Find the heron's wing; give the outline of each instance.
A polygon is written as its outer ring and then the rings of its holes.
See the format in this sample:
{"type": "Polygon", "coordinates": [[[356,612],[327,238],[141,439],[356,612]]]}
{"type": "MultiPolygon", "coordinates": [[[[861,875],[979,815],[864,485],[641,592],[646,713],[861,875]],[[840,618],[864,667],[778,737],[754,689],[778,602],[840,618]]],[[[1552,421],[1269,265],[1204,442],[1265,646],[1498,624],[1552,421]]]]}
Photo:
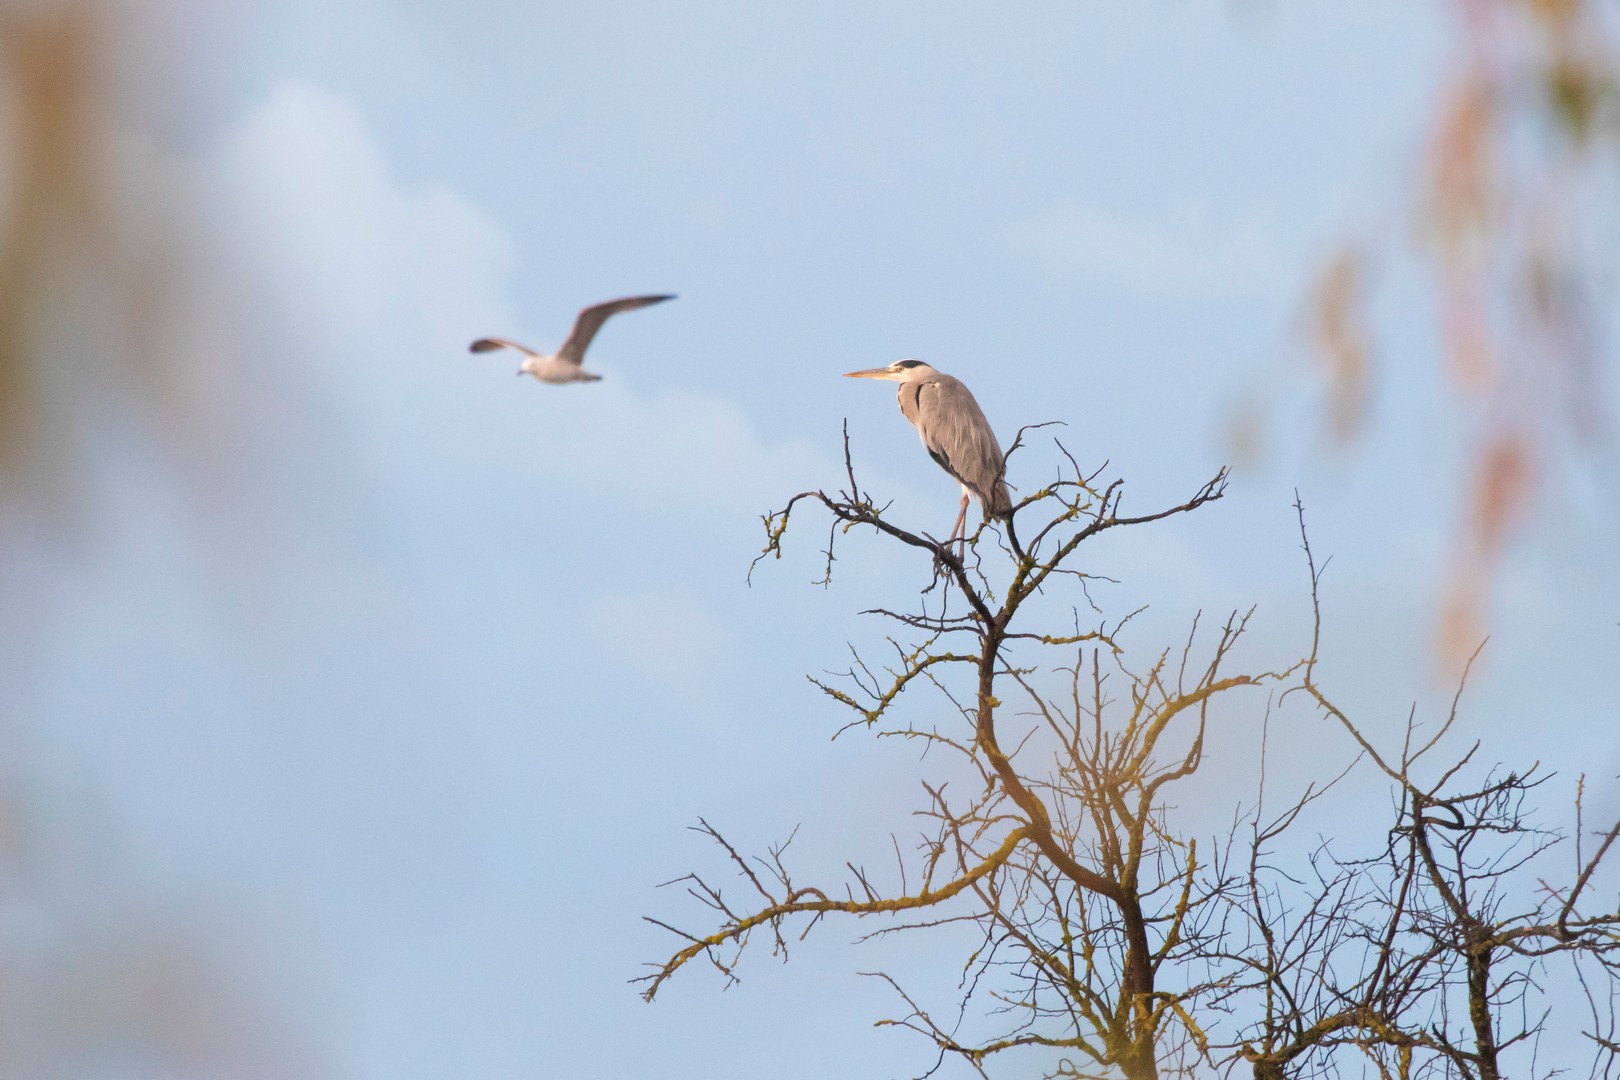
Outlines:
{"type": "Polygon", "coordinates": [[[917,386],[913,405],[909,408],[904,386],[900,398],[902,410],[917,428],[927,450],[938,463],[977,497],[989,514],[1003,513],[1012,505],[1003,479],[1004,459],[995,434],[973,396],[961,382],[950,376],[939,375],[917,386]]]}
{"type": "Polygon", "coordinates": [[[512,349],[530,357],[540,357],[538,353],[524,346],[508,340],[495,338],[484,338],[474,341],[469,348],[470,352],[480,353],[494,351],[505,348],[512,349]]]}
{"type": "Polygon", "coordinates": [[[568,338],[558,350],[556,356],[560,360],[577,366],[581,364],[586,350],[603,323],[614,314],[647,306],[675,298],[672,294],[622,298],[586,307],[578,315],[568,338]]]}

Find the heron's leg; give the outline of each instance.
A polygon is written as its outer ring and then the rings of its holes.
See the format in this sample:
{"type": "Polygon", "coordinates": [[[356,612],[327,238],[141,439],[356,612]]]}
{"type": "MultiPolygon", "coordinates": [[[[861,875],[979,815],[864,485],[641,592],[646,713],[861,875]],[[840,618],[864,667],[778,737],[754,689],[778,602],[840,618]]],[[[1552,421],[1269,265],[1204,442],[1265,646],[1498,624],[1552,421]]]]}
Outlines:
{"type": "Polygon", "coordinates": [[[964,548],[966,539],[965,532],[965,522],[969,504],[969,494],[963,493],[960,510],[951,534],[951,541],[961,538],[964,542],[964,548]]]}

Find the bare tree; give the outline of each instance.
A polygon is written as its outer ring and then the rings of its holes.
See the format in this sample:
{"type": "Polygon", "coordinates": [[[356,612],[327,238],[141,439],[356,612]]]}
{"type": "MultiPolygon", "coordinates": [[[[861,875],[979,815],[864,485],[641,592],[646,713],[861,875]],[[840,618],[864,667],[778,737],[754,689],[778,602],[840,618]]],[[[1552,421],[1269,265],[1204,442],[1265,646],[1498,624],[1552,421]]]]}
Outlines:
{"type": "Polygon", "coordinates": [[[914,610],[874,612],[904,629],[891,663],[879,670],[859,656],[843,679],[818,684],[857,716],[849,726],[921,742],[965,765],[976,786],[960,796],[940,781],[922,778],[928,829],[913,855],[898,853],[894,880],[884,884],[862,869],[840,885],[802,883],[787,866],[782,845],[760,859],[747,858],[706,821],[700,825],[751,890],[747,905],[725,894],[721,884],[696,874],[679,879],[719,924],[711,930],[676,932],[686,943],[644,979],[648,1000],[686,963],[704,957],[728,978],[756,931],[784,955],[791,927],[802,921],[804,934],[825,916],[890,917],[880,934],[971,926],[978,945],[964,959],[969,976],[947,1022],[882,972],[907,1007],[892,1023],[924,1034],[943,1057],[955,1056],[981,1072],[991,1057],[1037,1046],[1054,1052],[1048,1075],[1152,1077],[1184,1071],[1205,1058],[1207,1040],[1196,1019],[1197,1003],[1218,987],[1196,976],[1194,962],[1205,952],[1215,895],[1203,889],[1197,844],[1169,827],[1165,792],[1200,768],[1213,703],[1231,691],[1279,683],[1295,670],[1229,672],[1250,615],[1236,612],[1211,632],[1194,625],[1182,643],[1137,662],[1122,644],[1131,616],[1083,629],[1076,609],[1065,609],[1066,627],[1051,626],[1051,605],[1032,602],[1064,583],[1083,594],[1088,579],[1079,559],[1086,541],[1113,529],[1142,527],[1199,509],[1222,497],[1224,469],[1179,505],[1136,516],[1122,512],[1122,483],[1100,484],[1068,458],[1057,480],[1018,502],[1013,513],[1041,521],[1026,545],[985,525],[964,552],[892,523],[856,481],[846,439],[847,490],[805,492],[767,519],[767,554],[778,556],[794,513],[813,505],[832,515],[825,570],[831,576],[835,543],[860,528],[915,549],[934,577],[914,610]],[[917,681],[939,689],[951,705],[951,720],[925,726],[896,716],[899,695],[917,681]],[[961,1019],[979,1001],[1006,1021],[989,1039],[959,1039],[961,1019]],[[983,557],[993,536],[1006,558],[983,557]]]}
{"type": "Polygon", "coordinates": [[[1340,1075],[1354,1063],[1383,1077],[1455,1077],[1475,1080],[1574,1073],[1567,1038],[1544,1059],[1538,1053],[1554,1002],[1584,1002],[1588,1012],[1589,1076],[1609,1077],[1616,1066],[1614,995],[1620,950],[1620,905],[1609,879],[1601,892],[1597,882],[1620,823],[1588,836],[1583,825],[1582,783],[1577,785],[1573,837],[1539,822],[1533,799],[1550,779],[1535,762],[1514,771],[1486,761],[1480,742],[1449,754],[1447,737],[1457,725],[1466,672],[1442,724],[1425,737],[1411,715],[1398,750],[1382,749],[1329,697],[1319,681],[1320,576],[1306,541],[1317,633],[1297,687],[1351,742],[1384,785],[1392,813],[1381,850],[1365,857],[1345,856],[1324,842],[1309,860],[1309,873],[1291,874],[1272,863],[1270,847],[1323,792],[1313,787],[1278,816],[1251,815],[1243,889],[1222,894],[1242,908],[1244,916],[1227,925],[1211,962],[1234,972],[1223,1007],[1248,1018],[1225,1048],[1262,1078],[1340,1075]]]}
{"type": "Polygon", "coordinates": [[[1135,613],[1109,622],[1090,602],[1083,544],[1107,530],[1146,526],[1205,507],[1224,493],[1224,470],[1181,504],[1135,517],[1121,511],[1122,485],[1085,474],[1066,453],[1059,479],[1015,504],[1031,540],[987,523],[961,548],[897,526],[858,484],[845,439],[847,490],[803,492],[766,520],[766,556],[779,557],[794,514],[815,506],[831,515],[822,582],[831,580],[837,545],[857,529],[914,549],[931,578],[912,609],[870,611],[902,628],[887,665],[857,657],[844,675],[815,682],[855,716],[842,729],[919,742],[933,771],[921,778],[925,829],[909,855],[892,836],[897,864],[888,878],[852,864],[840,882],[806,881],[789,866],[787,842],[751,858],[705,820],[699,826],[747,890],[739,900],[713,872],[677,879],[708,913],[697,931],[650,918],[683,943],[640,980],[650,1001],[677,971],[700,957],[733,982],[744,951],[761,934],[779,957],[827,916],[884,920],[868,937],[927,932],[960,946],[961,991],[944,1004],[922,1001],[889,972],[870,972],[893,988],[904,1011],[880,1022],[922,1034],[936,1050],[929,1074],[953,1058],[979,1074],[1009,1054],[1050,1077],[1153,1077],[1239,1071],[1260,1078],[1359,1075],[1478,1078],[1551,1074],[1533,1055],[1559,986],[1586,995],[1593,1076],[1609,1076],[1616,1048],[1613,1004],[1620,906],[1596,881],[1620,823],[1588,840],[1576,824],[1574,867],[1561,876],[1549,861],[1568,845],[1560,831],[1536,824],[1529,801],[1544,781],[1537,769],[1478,769],[1479,745],[1432,769],[1456,720],[1461,691],[1437,733],[1420,740],[1413,722],[1398,753],[1381,752],[1319,684],[1320,575],[1306,543],[1316,633],[1302,658],[1277,668],[1232,670],[1251,612],[1237,613],[1141,660],[1125,645],[1135,613]],[[1201,767],[1216,704],[1239,689],[1272,688],[1256,710],[1300,696],[1345,735],[1350,766],[1337,777],[1284,777],[1300,793],[1277,813],[1261,798],[1225,839],[1205,845],[1171,819],[1171,790],[1201,767]],[[1344,854],[1365,836],[1323,840],[1301,859],[1277,852],[1330,790],[1353,774],[1362,789],[1387,790],[1391,817],[1378,850],[1344,854]],[[921,723],[898,703],[913,683],[934,688],[948,707],[941,721],[921,723]],[[1054,627],[1054,604],[1071,587],[1097,619],[1083,627],[1078,605],[1062,608],[1067,625],[1054,627]]]}

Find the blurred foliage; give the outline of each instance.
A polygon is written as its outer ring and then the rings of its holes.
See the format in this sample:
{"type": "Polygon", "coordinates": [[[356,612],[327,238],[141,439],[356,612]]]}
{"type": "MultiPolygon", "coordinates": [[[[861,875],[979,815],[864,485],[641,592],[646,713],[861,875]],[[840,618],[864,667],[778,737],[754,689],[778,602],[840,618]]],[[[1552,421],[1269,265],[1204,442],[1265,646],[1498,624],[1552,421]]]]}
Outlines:
{"type": "MultiPolygon", "coordinates": [[[[182,190],[157,187],[125,140],[121,70],[158,63],[122,8],[102,0],[0,1],[0,327],[0,509],[9,531],[32,523],[58,526],[81,511],[88,473],[88,435],[135,424],[172,449],[199,450],[174,365],[160,343],[179,310],[179,243],[170,228],[186,219],[191,204],[182,190]]],[[[8,973],[0,998],[0,1077],[167,1076],[253,1079],[321,1074],[194,925],[170,903],[148,904],[92,828],[89,839],[74,832],[89,799],[33,790],[34,784],[8,772],[0,777],[0,962],[8,973]]],[[[28,628],[26,596],[8,594],[13,651],[28,628]]],[[[17,749],[21,718],[12,711],[3,730],[10,749],[17,749]]],[[[39,762],[21,754],[23,776],[39,768],[39,762]]]]}
{"type": "Polygon", "coordinates": [[[167,1077],[173,1080],[274,1080],[329,1077],[332,1070],[298,1029],[296,1018],[274,996],[274,981],[260,968],[255,978],[244,977],[244,954],[256,956],[261,935],[250,921],[221,910],[221,906],[145,878],[131,862],[122,824],[108,819],[92,793],[64,776],[43,780],[39,761],[17,754],[18,740],[6,746],[25,766],[0,768],[0,963],[7,975],[0,987],[0,1080],[79,1080],[90,1077],[167,1077]]]}
{"type": "MultiPolygon", "coordinates": [[[[1489,589],[1507,543],[1530,517],[1538,493],[1553,485],[1575,461],[1612,448],[1604,395],[1603,315],[1615,265],[1611,238],[1617,222],[1614,167],[1620,139],[1615,90],[1620,61],[1613,5],[1593,0],[1449,0],[1452,56],[1435,102],[1418,172],[1411,178],[1402,215],[1430,276],[1447,381],[1468,431],[1467,473],[1456,480],[1463,513],[1456,527],[1450,580],[1441,599],[1440,646],[1448,665],[1467,655],[1483,632],[1489,589]]],[[[1377,263],[1402,244],[1400,235],[1354,238],[1326,260],[1309,303],[1330,431],[1342,441],[1364,433],[1369,392],[1390,376],[1376,371],[1368,310],[1377,263]]]]}
{"type": "Polygon", "coordinates": [[[174,297],[177,257],[167,219],[186,202],[181,192],[168,191],[159,206],[115,138],[121,89],[117,76],[142,49],[121,10],[99,0],[0,4],[0,236],[0,501],[14,520],[19,511],[62,512],[81,488],[84,438],[103,410],[155,420],[169,434],[184,430],[171,366],[158,343],[159,329],[174,297]]]}

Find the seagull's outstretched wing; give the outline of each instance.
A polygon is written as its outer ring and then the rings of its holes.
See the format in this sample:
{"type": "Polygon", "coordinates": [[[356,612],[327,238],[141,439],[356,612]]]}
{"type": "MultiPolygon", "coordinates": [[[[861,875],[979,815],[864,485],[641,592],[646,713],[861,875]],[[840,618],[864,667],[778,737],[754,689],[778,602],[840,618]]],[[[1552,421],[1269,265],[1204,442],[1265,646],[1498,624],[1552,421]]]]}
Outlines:
{"type": "Polygon", "coordinates": [[[587,307],[580,312],[567,339],[558,350],[556,356],[560,360],[577,366],[581,364],[586,350],[603,323],[614,314],[643,307],[673,299],[673,294],[622,298],[587,307]]]}
{"type": "Polygon", "coordinates": [[[470,352],[479,353],[495,351],[504,348],[512,349],[530,357],[540,357],[538,353],[522,345],[504,339],[492,338],[485,338],[474,341],[469,348],[470,352]]]}

